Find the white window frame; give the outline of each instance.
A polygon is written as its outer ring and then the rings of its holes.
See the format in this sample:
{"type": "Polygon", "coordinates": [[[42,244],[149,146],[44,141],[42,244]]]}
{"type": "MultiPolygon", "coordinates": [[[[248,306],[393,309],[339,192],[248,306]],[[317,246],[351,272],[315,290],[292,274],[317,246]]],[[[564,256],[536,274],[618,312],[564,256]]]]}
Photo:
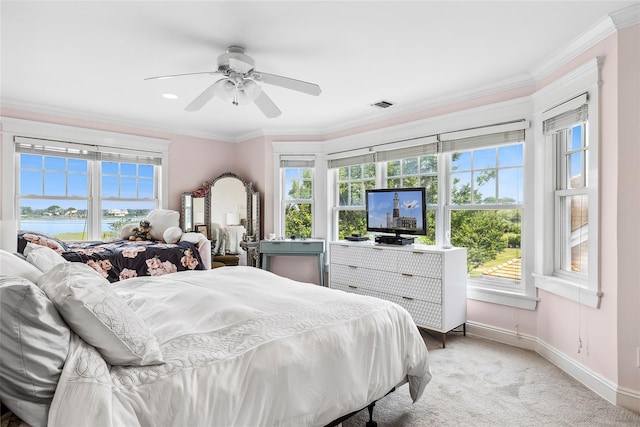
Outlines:
{"type": "MultiPolygon", "coordinates": [[[[315,188],[315,165],[301,166],[291,166],[293,165],[286,166],[280,165],[281,185],[281,211],[282,213],[280,226],[282,230],[286,230],[286,206],[290,204],[308,204],[311,208],[311,233],[313,237],[314,224],[315,200],[314,196],[315,188]],[[292,198],[294,199],[287,198],[286,189],[287,180],[286,179],[286,169],[311,169],[311,188],[312,190],[310,199],[300,199],[292,198]]],[[[287,238],[292,237],[284,234],[283,237],[287,238]]],[[[301,237],[296,235],[295,237],[301,237]]]]}
{"type": "Polygon", "coordinates": [[[599,175],[598,171],[599,157],[599,92],[602,58],[595,58],[537,93],[534,99],[537,120],[536,131],[536,157],[535,175],[544,179],[536,179],[535,198],[536,238],[535,242],[536,262],[533,273],[536,287],[593,308],[599,308],[602,293],[600,289],[599,270],[599,175]],[[542,127],[543,119],[577,108],[574,101],[584,94],[588,97],[588,113],[587,136],[588,140],[587,185],[589,225],[588,254],[589,263],[586,275],[558,271],[559,232],[558,221],[558,195],[556,186],[557,172],[556,164],[557,150],[552,133],[545,135],[542,127]],[[555,218],[551,222],[547,218],[555,218]]]}
{"type": "MultiPolygon", "coordinates": [[[[53,124],[10,118],[2,118],[2,160],[3,172],[2,189],[4,195],[13,194],[11,198],[5,197],[2,206],[3,219],[17,223],[19,216],[18,197],[16,190],[16,179],[18,156],[14,143],[15,139],[20,137],[56,141],[61,144],[91,145],[110,152],[123,154],[141,152],[153,153],[161,158],[156,179],[158,203],[159,207],[167,209],[168,199],[168,172],[169,162],[168,155],[170,142],[168,140],[80,128],[70,126],[53,124]],[[136,151],[132,151],[130,147],[136,147],[136,151]]],[[[89,220],[89,239],[98,239],[101,234],[101,221],[89,220]]],[[[91,183],[92,187],[89,197],[99,197],[99,180],[93,179],[91,183]]]]}
{"type": "Polygon", "coordinates": [[[317,203],[318,200],[323,200],[327,199],[326,187],[327,175],[326,162],[322,152],[322,143],[287,141],[272,141],[273,153],[273,234],[277,237],[289,237],[284,235],[284,194],[283,172],[281,168],[281,160],[314,160],[313,173],[312,224],[312,238],[323,239],[327,234],[327,206],[323,203],[317,203]]]}

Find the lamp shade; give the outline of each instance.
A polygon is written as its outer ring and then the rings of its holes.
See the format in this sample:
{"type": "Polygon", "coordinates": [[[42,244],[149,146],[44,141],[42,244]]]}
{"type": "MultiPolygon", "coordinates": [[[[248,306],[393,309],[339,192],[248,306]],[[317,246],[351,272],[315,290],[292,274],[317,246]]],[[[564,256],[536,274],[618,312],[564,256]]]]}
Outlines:
{"type": "Polygon", "coordinates": [[[216,96],[223,98],[230,98],[234,96],[236,91],[236,84],[232,80],[228,78],[223,79],[219,80],[214,84],[214,92],[216,96]]]}
{"type": "Polygon", "coordinates": [[[240,223],[240,216],[238,212],[230,212],[226,214],[226,221],[227,225],[239,225],[240,223]]]}

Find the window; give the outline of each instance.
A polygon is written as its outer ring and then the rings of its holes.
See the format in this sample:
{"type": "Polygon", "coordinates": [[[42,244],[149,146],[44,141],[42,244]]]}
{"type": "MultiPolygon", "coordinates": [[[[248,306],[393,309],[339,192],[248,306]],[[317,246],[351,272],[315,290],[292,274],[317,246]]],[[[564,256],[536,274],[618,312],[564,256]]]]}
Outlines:
{"type": "Polygon", "coordinates": [[[599,279],[599,184],[599,83],[601,79],[602,58],[594,58],[545,89],[536,100],[539,122],[537,133],[539,140],[535,148],[536,200],[541,201],[534,206],[535,226],[535,252],[540,255],[532,272],[536,287],[593,308],[599,307],[602,294],[599,279]]]}
{"type": "Polygon", "coordinates": [[[541,269],[534,272],[537,287],[593,307],[599,307],[600,295],[597,267],[598,251],[597,238],[598,234],[597,149],[597,86],[586,92],[561,103],[541,114],[543,118],[542,130],[545,138],[544,159],[554,166],[546,170],[543,190],[545,203],[538,212],[552,219],[544,224],[544,234],[550,238],[540,243],[545,252],[553,255],[544,259],[541,269]]]}
{"type": "Polygon", "coordinates": [[[342,239],[353,234],[366,235],[366,220],[365,209],[366,205],[365,194],[366,190],[376,187],[376,164],[371,162],[369,163],[340,167],[337,172],[338,202],[337,210],[338,216],[337,220],[338,226],[338,238],[342,239]]]}
{"type": "Polygon", "coordinates": [[[314,191],[314,164],[313,160],[287,158],[283,157],[281,160],[282,187],[282,214],[284,236],[294,238],[298,237],[309,238],[313,236],[314,191]]]}
{"type": "Polygon", "coordinates": [[[450,153],[449,190],[450,232],[452,245],[467,248],[467,267],[471,283],[511,286],[520,285],[522,255],[521,251],[522,205],[524,201],[523,168],[524,162],[523,143],[450,153]]]}
{"type": "Polygon", "coordinates": [[[17,207],[20,229],[39,231],[53,235],[63,240],[101,240],[116,237],[125,222],[141,220],[151,209],[159,207],[158,187],[161,159],[161,154],[110,151],[105,147],[21,137],[15,136],[17,207]]]}
{"type": "Polygon", "coordinates": [[[556,273],[564,274],[587,274],[588,258],[588,184],[586,171],[588,162],[586,136],[586,123],[581,123],[566,129],[559,130],[552,135],[556,148],[556,187],[555,194],[557,233],[556,273]]]}

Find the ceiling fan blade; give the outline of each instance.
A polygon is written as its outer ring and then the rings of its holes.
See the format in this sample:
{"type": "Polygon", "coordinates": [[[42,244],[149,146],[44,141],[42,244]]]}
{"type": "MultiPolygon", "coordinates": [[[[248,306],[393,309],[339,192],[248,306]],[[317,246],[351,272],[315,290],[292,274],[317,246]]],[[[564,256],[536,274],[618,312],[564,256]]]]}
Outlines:
{"type": "Polygon", "coordinates": [[[282,76],[255,71],[256,72],[252,73],[254,78],[265,83],[278,86],[297,91],[316,96],[320,94],[321,90],[319,86],[315,84],[294,79],[282,76]]]}
{"type": "Polygon", "coordinates": [[[211,75],[219,73],[219,71],[214,71],[198,72],[188,73],[178,74],[161,76],[157,76],[144,78],[144,80],[165,79],[184,76],[192,75],[211,74],[211,75]]]}
{"type": "Polygon", "coordinates": [[[202,107],[214,97],[216,88],[217,81],[204,90],[200,95],[193,100],[190,104],[185,107],[185,110],[191,112],[200,110],[202,107]]]}
{"type": "Polygon", "coordinates": [[[255,103],[267,118],[273,118],[277,117],[281,115],[281,111],[279,109],[271,99],[266,95],[264,91],[261,91],[260,93],[254,101],[255,103]]]}

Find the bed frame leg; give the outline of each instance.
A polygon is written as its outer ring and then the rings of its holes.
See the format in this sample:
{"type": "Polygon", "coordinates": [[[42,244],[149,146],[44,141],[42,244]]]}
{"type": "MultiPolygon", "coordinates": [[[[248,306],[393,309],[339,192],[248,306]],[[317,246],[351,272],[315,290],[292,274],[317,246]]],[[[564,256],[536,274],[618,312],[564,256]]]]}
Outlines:
{"type": "Polygon", "coordinates": [[[373,402],[367,407],[369,414],[369,420],[366,424],[366,427],[377,427],[377,423],[374,421],[373,420],[373,411],[375,404],[375,402],[373,402]]]}

